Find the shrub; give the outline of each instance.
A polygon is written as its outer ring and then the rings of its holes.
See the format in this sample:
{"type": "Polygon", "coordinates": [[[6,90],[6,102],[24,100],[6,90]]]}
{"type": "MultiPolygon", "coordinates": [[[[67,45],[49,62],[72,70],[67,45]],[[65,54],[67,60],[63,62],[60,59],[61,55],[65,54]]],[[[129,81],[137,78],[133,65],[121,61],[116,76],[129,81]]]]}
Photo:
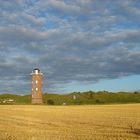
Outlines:
{"type": "Polygon", "coordinates": [[[54,101],[52,99],[48,99],[47,102],[48,105],[54,105],[54,101]]]}

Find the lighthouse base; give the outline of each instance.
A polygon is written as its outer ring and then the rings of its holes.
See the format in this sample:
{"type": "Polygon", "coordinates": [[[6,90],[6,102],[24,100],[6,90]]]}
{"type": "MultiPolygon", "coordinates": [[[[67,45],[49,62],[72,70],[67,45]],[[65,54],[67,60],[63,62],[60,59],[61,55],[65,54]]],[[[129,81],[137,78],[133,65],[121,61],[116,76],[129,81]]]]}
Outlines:
{"type": "Polygon", "coordinates": [[[42,98],[32,98],[32,104],[42,104],[43,103],[42,98]]]}

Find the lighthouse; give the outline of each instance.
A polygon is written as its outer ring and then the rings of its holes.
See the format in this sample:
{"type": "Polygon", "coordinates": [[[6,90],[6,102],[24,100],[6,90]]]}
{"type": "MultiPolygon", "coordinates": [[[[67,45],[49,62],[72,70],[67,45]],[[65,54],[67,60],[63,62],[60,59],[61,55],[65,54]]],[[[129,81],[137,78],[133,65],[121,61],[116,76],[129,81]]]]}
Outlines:
{"type": "Polygon", "coordinates": [[[31,99],[31,103],[34,104],[42,104],[43,103],[42,98],[42,78],[43,74],[40,70],[40,69],[37,68],[33,70],[31,74],[32,80],[32,86],[31,99]]]}

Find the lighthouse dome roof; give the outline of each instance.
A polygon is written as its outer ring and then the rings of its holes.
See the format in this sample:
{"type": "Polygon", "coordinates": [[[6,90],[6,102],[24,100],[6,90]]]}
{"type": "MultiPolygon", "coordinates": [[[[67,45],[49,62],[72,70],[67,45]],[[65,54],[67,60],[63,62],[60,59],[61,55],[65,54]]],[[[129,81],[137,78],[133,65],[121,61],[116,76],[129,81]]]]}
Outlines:
{"type": "Polygon", "coordinates": [[[35,68],[34,71],[36,70],[40,71],[40,69],[39,68],[35,68]]]}
{"type": "Polygon", "coordinates": [[[41,72],[39,68],[35,68],[33,71],[33,73],[40,73],[41,72]]]}

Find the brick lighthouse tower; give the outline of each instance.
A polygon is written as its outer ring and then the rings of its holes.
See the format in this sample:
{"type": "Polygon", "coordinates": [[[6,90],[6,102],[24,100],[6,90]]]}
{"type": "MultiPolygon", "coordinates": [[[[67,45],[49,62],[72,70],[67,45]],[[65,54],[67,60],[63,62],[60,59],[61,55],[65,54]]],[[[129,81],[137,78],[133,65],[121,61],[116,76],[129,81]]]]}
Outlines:
{"type": "Polygon", "coordinates": [[[32,104],[42,104],[43,103],[42,100],[42,79],[43,73],[41,73],[41,71],[37,68],[33,70],[31,74],[32,78],[32,95],[31,100],[32,104]]]}

